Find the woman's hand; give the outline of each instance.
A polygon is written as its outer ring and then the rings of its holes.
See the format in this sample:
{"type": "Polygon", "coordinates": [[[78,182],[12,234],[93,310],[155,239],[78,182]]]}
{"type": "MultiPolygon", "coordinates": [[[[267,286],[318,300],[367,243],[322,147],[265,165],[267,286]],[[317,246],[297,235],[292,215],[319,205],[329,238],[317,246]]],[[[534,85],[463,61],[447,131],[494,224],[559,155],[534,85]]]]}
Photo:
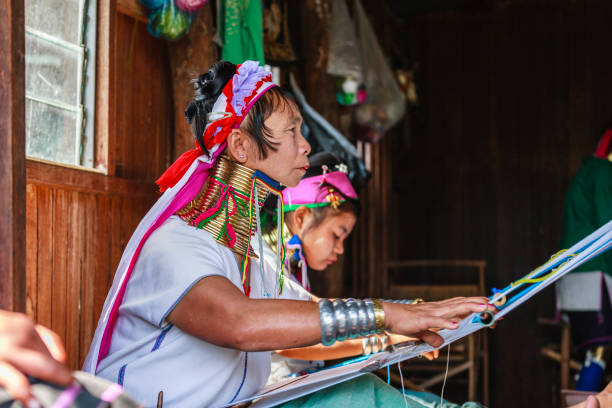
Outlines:
{"type": "Polygon", "coordinates": [[[442,338],[429,329],[435,328],[456,329],[461,320],[472,313],[481,313],[486,311],[495,312],[495,306],[489,304],[486,297],[473,297],[465,298],[459,297],[437,302],[426,302],[414,304],[383,303],[387,329],[394,333],[418,337],[433,347],[438,347],[443,344],[442,338]]]}
{"type": "Polygon", "coordinates": [[[32,397],[29,388],[29,383],[26,376],[30,376],[51,382],[58,385],[67,386],[72,383],[72,376],[70,371],[64,364],[67,356],[58,335],[43,326],[33,324],[31,319],[22,314],[3,311],[0,310],[0,387],[4,387],[13,398],[22,402],[27,406],[32,397]]]}

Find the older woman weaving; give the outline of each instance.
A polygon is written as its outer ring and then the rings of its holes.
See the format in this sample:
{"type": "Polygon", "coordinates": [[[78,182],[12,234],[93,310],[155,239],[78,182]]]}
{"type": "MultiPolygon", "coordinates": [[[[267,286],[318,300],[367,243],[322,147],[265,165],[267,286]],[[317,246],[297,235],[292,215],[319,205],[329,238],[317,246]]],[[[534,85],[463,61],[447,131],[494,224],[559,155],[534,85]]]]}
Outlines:
{"type": "Polygon", "coordinates": [[[163,391],[165,406],[222,406],[252,395],[266,384],[270,368],[270,350],[312,345],[321,342],[329,344],[352,335],[364,336],[386,329],[396,333],[416,336],[435,346],[441,343],[440,337],[429,329],[433,327],[455,329],[461,316],[490,309],[485,298],[466,298],[414,305],[393,304],[370,299],[332,304],[325,298],[316,303],[282,299],[285,276],[281,260],[276,276],[262,275],[257,256],[251,246],[251,238],[259,230],[259,209],[268,193],[279,194],[280,185],[296,186],[307,168],[310,147],[301,134],[301,114],[292,99],[272,83],[270,74],[251,60],[238,66],[221,61],[195,81],[196,95],[186,112],[197,141],[197,148],[185,154],[158,180],[164,194],[142,220],[125,250],[106,301],[85,365],[85,370],[123,385],[127,392],[147,406],[156,405],[158,392],[163,391]],[[348,319],[358,315],[358,322],[348,319]]]}

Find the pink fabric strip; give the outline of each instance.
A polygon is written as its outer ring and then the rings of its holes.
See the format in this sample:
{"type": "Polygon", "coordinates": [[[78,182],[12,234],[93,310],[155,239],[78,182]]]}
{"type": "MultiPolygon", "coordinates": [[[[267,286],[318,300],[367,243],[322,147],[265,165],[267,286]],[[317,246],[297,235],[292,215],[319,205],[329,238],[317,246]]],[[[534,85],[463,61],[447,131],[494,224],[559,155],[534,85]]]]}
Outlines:
{"type": "Polygon", "coordinates": [[[122,393],[123,392],[123,388],[121,385],[117,384],[112,384],[104,391],[100,397],[101,400],[110,403],[114,402],[122,393]]]}
{"type": "Polygon", "coordinates": [[[60,395],[53,405],[53,408],[69,408],[76,399],[81,391],[81,386],[78,384],[74,384],[65,389],[60,395]]]}
{"type": "MultiPolygon", "coordinates": [[[[104,330],[101,342],[96,365],[96,370],[99,363],[108,353],[110,346],[112,335],[116,322],[118,309],[121,304],[132,272],[141,250],[148,237],[168,219],[172,215],[192,200],[200,191],[202,186],[207,178],[209,169],[213,166],[215,159],[209,163],[200,163],[189,180],[177,194],[172,202],[162,213],[144,235],[131,259],[128,269],[125,273],[126,277],[124,279],[113,304],[109,316],[108,321],[104,330]]],[[[224,149],[219,148],[217,155],[224,149]]]]}

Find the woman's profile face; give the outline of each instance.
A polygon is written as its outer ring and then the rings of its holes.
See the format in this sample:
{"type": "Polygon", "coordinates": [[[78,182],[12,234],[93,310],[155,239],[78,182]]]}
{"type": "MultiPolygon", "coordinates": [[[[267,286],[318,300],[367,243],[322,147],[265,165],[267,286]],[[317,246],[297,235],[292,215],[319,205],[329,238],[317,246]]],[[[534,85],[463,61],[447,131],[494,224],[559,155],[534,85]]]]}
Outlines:
{"type": "Polygon", "coordinates": [[[294,103],[286,102],[282,109],[276,110],[265,120],[264,124],[270,131],[269,140],[276,150],[268,149],[267,157],[256,162],[254,168],[261,171],[273,179],[288,187],[295,187],[308,168],[308,155],[310,151],[310,146],[301,133],[302,117],[294,103]]]}
{"type": "Polygon", "coordinates": [[[322,220],[316,227],[308,228],[309,221],[305,220],[305,228],[302,228],[302,234],[298,233],[306,259],[308,266],[315,270],[323,270],[338,260],[338,256],[344,253],[344,241],[352,231],[357,220],[356,216],[353,212],[343,211],[344,212],[331,213],[322,220]]]}

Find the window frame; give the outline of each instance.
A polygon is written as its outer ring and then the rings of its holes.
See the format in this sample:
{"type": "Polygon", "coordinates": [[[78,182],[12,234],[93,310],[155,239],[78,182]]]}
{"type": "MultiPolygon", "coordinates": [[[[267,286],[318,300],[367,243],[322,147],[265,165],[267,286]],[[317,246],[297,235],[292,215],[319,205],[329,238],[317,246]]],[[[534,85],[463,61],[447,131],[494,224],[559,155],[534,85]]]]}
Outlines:
{"type": "Polygon", "coordinates": [[[77,90],[77,107],[32,95],[26,94],[26,99],[69,111],[77,114],[79,118],[74,138],[75,148],[75,163],[65,163],[33,156],[26,155],[26,160],[97,173],[107,174],[107,163],[99,161],[97,156],[98,138],[107,138],[107,134],[98,133],[96,123],[99,97],[98,93],[106,91],[98,87],[98,47],[106,45],[100,42],[98,32],[100,20],[99,11],[115,1],[111,0],[103,0],[98,2],[94,0],[84,0],[83,7],[80,11],[81,31],[80,35],[81,45],[74,44],[57,37],[26,26],[24,21],[24,33],[38,38],[48,44],[52,44],[75,51],[80,51],[79,60],[81,66],[78,72],[78,84],[81,88],[77,90]]]}

